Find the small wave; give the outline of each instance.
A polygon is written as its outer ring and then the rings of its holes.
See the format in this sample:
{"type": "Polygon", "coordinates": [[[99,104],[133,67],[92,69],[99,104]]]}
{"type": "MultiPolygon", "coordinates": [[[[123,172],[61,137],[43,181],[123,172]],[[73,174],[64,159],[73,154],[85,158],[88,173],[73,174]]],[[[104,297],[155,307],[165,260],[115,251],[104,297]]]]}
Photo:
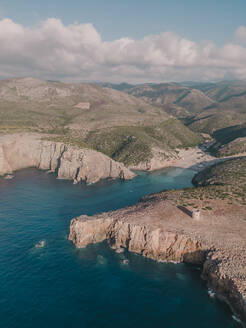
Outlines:
{"type": "Polygon", "coordinates": [[[9,180],[13,179],[15,177],[13,176],[14,175],[8,174],[4,176],[4,179],[9,180]]]}
{"type": "Polygon", "coordinates": [[[41,240],[41,241],[36,244],[35,243],[35,248],[42,248],[46,246],[46,241],[45,240],[41,240]]]}
{"type": "Polygon", "coordinates": [[[211,289],[209,287],[208,291],[208,295],[212,298],[215,298],[216,293],[211,289]]]}
{"type": "Polygon", "coordinates": [[[234,320],[239,323],[241,324],[241,320],[237,317],[234,315],[232,315],[233,320],[234,320]]]}
{"type": "Polygon", "coordinates": [[[121,264],[126,265],[130,264],[129,263],[129,260],[127,259],[123,259],[121,262],[121,264]]]}
{"type": "Polygon", "coordinates": [[[124,253],[125,251],[126,250],[122,247],[120,247],[116,249],[115,252],[121,254],[119,253],[124,253]]]}

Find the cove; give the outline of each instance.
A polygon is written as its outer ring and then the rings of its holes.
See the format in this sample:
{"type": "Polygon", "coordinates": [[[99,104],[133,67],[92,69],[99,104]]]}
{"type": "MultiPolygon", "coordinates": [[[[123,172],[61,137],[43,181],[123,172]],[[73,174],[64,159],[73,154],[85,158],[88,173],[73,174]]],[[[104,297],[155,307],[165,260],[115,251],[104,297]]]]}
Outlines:
{"type": "Polygon", "coordinates": [[[169,169],[150,174],[142,173],[130,181],[104,181],[91,186],[79,185],[74,186],[70,181],[58,180],[52,175],[33,169],[16,172],[14,180],[0,180],[0,326],[5,328],[48,327],[79,327],[83,328],[126,327],[176,328],[181,327],[194,327],[229,328],[238,326],[227,307],[208,296],[205,284],[200,280],[200,270],[182,264],[158,263],[134,254],[116,254],[104,244],[90,246],[85,249],[76,249],[67,239],[70,219],[81,214],[91,215],[104,211],[114,210],[137,202],[142,196],[165,189],[190,187],[194,171],[179,169],[169,169]],[[128,264],[122,264],[123,259],[129,260],[128,264]]]}

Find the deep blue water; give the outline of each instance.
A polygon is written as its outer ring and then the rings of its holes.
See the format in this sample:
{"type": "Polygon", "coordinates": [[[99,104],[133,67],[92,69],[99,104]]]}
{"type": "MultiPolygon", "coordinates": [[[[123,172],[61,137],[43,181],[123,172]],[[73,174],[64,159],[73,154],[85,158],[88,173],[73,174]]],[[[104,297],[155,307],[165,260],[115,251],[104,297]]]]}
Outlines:
{"type": "Polygon", "coordinates": [[[196,327],[223,328],[236,327],[236,322],[232,320],[230,311],[222,304],[213,299],[209,298],[205,284],[200,279],[200,270],[181,264],[160,264],[133,254],[116,254],[104,244],[91,246],[81,250],[76,249],[67,239],[70,219],[83,213],[89,215],[122,207],[137,202],[141,196],[167,188],[176,188],[189,186],[194,172],[180,169],[172,169],[152,174],[142,174],[133,180],[126,182],[105,182],[90,186],[73,185],[68,181],[56,180],[54,176],[32,169],[17,172],[13,180],[0,180],[0,328],[78,327],[85,328],[125,328],[196,327]],[[41,240],[45,241],[45,247],[40,248],[35,247],[41,240]],[[128,265],[121,264],[124,257],[130,261],[128,265]]]}

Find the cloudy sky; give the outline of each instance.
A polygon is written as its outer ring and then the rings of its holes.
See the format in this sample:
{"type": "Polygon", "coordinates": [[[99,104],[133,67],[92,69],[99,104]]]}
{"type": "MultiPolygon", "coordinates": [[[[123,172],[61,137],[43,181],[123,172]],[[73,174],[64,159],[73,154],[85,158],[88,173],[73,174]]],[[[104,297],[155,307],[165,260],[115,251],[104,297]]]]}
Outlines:
{"type": "Polygon", "coordinates": [[[20,76],[31,76],[46,79],[69,81],[76,81],[149,82],[197,80],[195,81],[213,81],[227,79],[246,79],[246,0],[139,0],[12,0],[0,0],[0,78],[6,78],[20,76]]]}

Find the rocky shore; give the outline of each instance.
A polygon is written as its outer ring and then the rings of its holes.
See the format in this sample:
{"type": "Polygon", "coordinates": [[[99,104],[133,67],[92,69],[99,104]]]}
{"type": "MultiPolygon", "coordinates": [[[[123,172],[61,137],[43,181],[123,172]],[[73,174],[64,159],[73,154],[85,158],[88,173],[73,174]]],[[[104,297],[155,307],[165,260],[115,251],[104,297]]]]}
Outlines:
{"type": "Polygon", "coordinates": [[[224,205],[222,201],[217,201],[213,205],[213,211],[202,211],[198,219],[194,219],[191,214],[181,209],[168,199],[166,191],[159,194],[148,196],[136,205],[123,209],[90,217],[83,215],[71,221],[69,239],[78,247],[85,247],[89,244],[101,242],[107,240],[112,248],[124,247],[128,250],[159,261],[183,262],[202,266],[202,278],[206,280],[209,286],[216,294],[217,298],[227,303],[230,307],[233,313],[245,323],[246,319],[246,221],[246,210],[232,205],[224,205]]]}
{"type": "Polygon", "coordinates": [[[131,179],[136,175],[124,166],[124,165],[113,160],[101,153],[90,149],[78,149],[60,142],[49,141],[43,139],[43,135],[22,133],[24,134],[16,134],[0,136],[0,176],[12,174],[14,171],[30,167],[35,167],[42,170],[48,170],[55,173],[59,179],[66,179],[73,180],[75,184],[83,180],[87,183],[95,183],[102,179],[110,178],[131,179]]]}

